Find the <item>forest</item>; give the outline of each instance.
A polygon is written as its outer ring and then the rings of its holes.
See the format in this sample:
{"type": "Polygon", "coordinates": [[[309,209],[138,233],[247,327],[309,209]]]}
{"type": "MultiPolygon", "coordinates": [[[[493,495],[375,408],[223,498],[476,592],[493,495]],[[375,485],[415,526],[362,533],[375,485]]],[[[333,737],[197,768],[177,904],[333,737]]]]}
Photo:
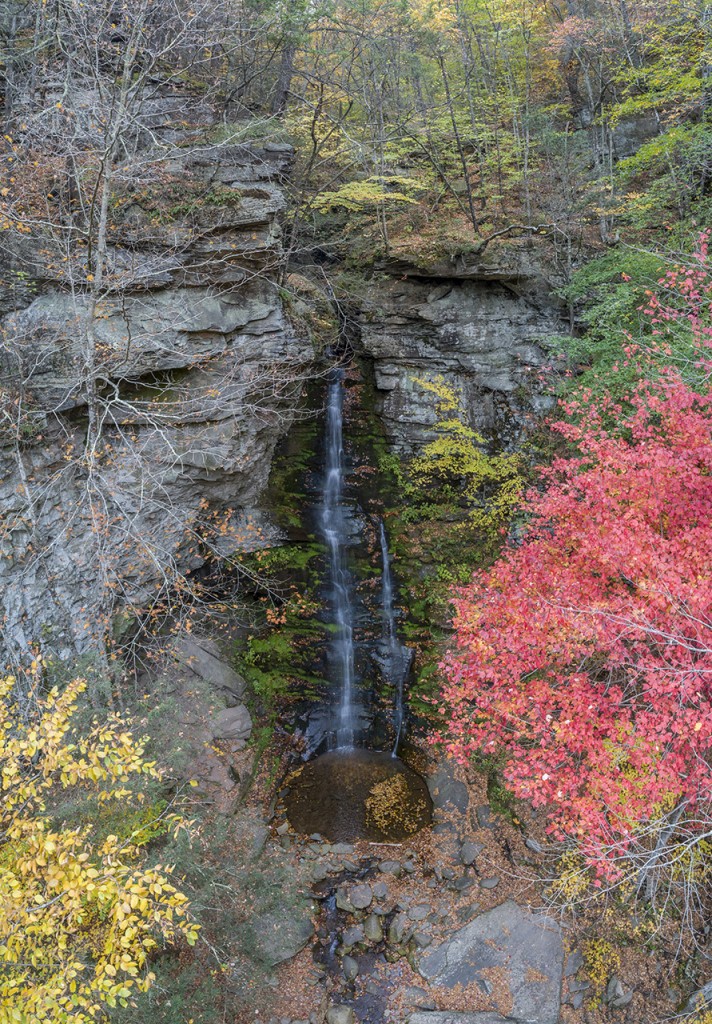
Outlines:
{"type": "Polygon", "coordinates": [[[712,1021],[712,2],[696,0],[0,0],[0,1024],[248,1024],[646,1024],[712,1021]]]}

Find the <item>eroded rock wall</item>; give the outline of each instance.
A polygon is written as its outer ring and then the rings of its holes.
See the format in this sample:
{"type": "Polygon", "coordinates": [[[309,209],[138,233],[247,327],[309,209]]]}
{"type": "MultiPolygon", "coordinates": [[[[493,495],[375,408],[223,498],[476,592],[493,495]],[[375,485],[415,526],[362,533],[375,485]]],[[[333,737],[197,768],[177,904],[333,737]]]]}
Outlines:
{"type": "Polygon", "coordinates": [[[210,545],[229,551],[262,545],[270,527],[260,503],[277,441],[289,427],[300,394],[299,380],[313,355],[307,339],[294,330],[285,313],[277,284],[282,262],[279,217],[285,203],[280,186],[291,159],[289,146],[223,146],[218,153],[188,150],[173,159],[167,173],[221,199],[161,220],[141,196],[118,205],[108,261],[113,282],[101,299],[95,318],[98,406],[102,418],[102,445],[89,468],[83,450],[87,435],[87,368],[83,335],[91,296],[58,274],[43,251],[43,239],[4,236],[0,370],[7,407],[0,438],[0,662],[21,662],[36,648],[53,658],[68,659],[93,649],[130,608],[144,607],[175,589],[176,581],[205,562],[210,545]]]}
{"type": "Polygon", "coordinates": [[[551,362],[545,340],[566,331],[561,309],[552,294],[553,287],[537,265],[506,252],[478,265],[437,267],[426,274],[404,264],[372,281],[360,315],[360,338],[364,353],[373,359],[379,411],[390,442],[405,452],[412,452],[432,437],[437,416],[435,396],[418,385],[418,379],[440,377],[462,395],[462,405],[472,427],[507,444],[515,443],[525,425],[551,405],[543,387],[551,362]]]}

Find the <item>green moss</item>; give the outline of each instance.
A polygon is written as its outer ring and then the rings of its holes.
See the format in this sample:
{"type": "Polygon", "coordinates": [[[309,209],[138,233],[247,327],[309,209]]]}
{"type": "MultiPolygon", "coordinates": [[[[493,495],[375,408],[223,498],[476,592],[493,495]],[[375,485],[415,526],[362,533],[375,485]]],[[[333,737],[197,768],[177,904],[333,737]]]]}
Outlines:
{"type": "Polygon", "coordinates": [[[242,201],[242,196],[239,190],[218,184],[207,184],[201,181],[182,178],[162,181],[159,186],[149,186],[140,190],[133,189],[115,193],[111,199],[111,208],[114,217],[120,217],[124,209],[136,205],[140,207],[150,224],[155,226],[197,218],[204,210],[231,209],[238,208],[242,201]]]}

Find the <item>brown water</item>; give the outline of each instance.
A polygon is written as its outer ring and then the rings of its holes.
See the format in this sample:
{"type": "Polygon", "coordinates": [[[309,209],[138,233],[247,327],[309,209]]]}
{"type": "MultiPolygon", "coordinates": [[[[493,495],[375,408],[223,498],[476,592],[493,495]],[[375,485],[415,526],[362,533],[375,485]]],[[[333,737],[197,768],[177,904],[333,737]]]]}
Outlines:
{"type": "Polygon", "coordinates": [[[402,762],[388,753],[351,748],[332,751],[306,763],[288,778],[286,804],[289,821],[296,831],[306,834],[318,833],[332,842],[350,842],[361,839],[377,842],[400,841],[408,839],[431,822],[432,802],[424,779],[402,762]]]}

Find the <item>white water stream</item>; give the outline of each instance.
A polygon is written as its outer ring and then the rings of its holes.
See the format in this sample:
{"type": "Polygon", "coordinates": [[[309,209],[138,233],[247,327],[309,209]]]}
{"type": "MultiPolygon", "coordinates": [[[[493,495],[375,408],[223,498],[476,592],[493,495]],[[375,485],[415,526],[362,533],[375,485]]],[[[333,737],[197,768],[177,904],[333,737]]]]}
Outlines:
{"type": "Polygon", "coordinates": [[[332,677],[339,687],[340,696],[336,726],[336,744],[338,748],[353,746],[357,727],[357,713],[354,702],[354,653],[352,592],[352,582],[344,561],[344,551],[348,537],[343,498],[344,482],[343,421],[343,370],[335,369],[328,387],[325,450],[325,465],[322,500],[319,519],[321,531],[328,550],[329,579],[329,601],[333,619],[333,632],[330,645],[329,658],[332,677]]]}

